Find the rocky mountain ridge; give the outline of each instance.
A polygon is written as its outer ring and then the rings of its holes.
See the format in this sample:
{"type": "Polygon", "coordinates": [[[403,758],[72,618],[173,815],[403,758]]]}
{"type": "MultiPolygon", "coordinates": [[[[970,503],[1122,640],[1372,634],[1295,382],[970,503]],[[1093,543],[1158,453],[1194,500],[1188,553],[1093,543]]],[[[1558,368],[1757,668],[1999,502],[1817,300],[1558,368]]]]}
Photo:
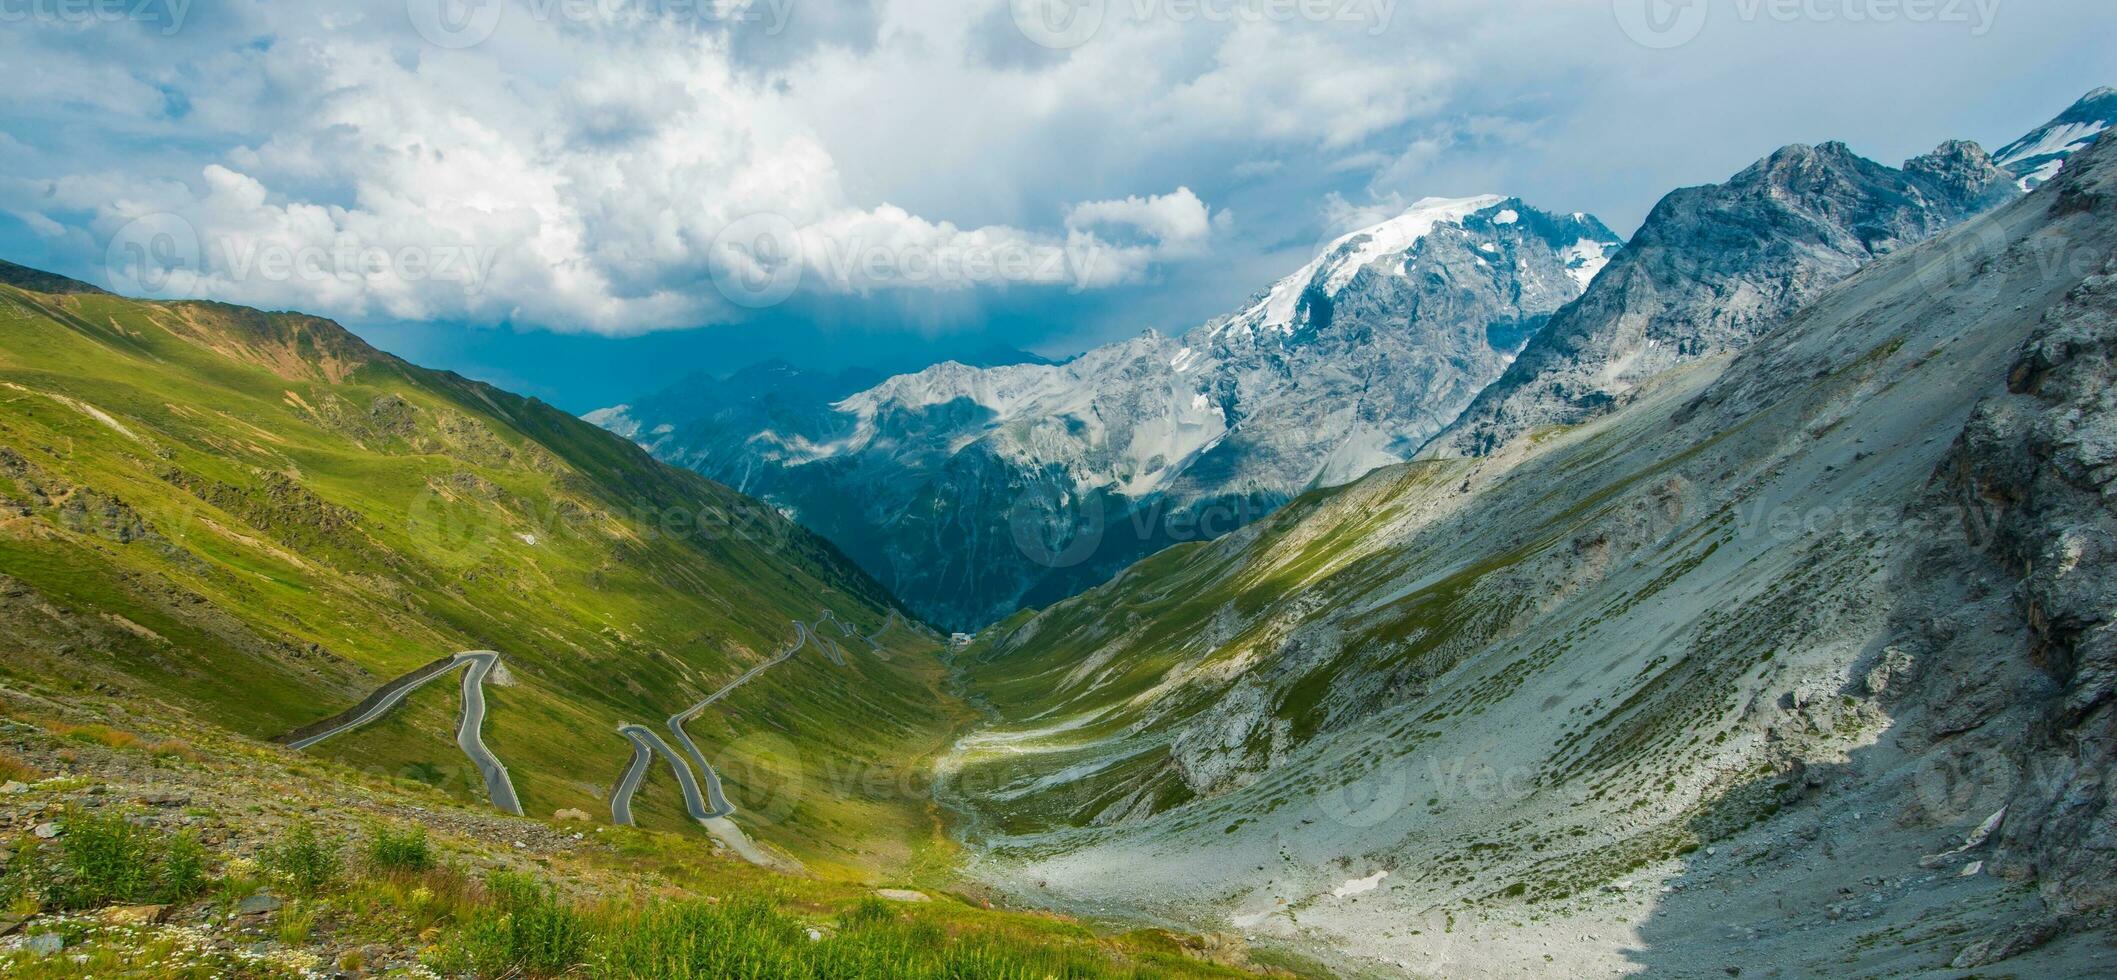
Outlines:
{"type": "Polygon", "coordinates": [[[1574,424],[1612,407],[1641,381],[1690,360],[1744,347],[1762,330],[1874,259],[1915,243],[2019,193],[2010,177],[1975,143],[1952,141],[1895,169],[1859,157],[1842,143],[1785,147],[1721,184],[1675,191],[1658,204],[1627,248],[1580,300],[1564,310],[1426,451],[1429,455],[1489,453],[1512,439],[1546,427],[1574,424]]]}
{"type": "Polygon", "coordinates": [[[1176,338],[1152,332],[1057,363],[982,368],[947,363],[793,411],[733,414],[754,429],[726,425],[726,412],[687,417],[680,392],[589,417],[674,462],[771,499],[834,541],[924,616],[955,627],[976,627],[1027,605],[1062,599],[1167,544],[1217,535],[1261,516],[1308,487],[1338,484],[1408,456],[1499,373],[1552,312],[1576,296],[1619,246],[1616,237],[1588,215],[1547,214],[1513,198],[1421,201],[1389,221],[1334,239],[1312,262],[1261,292],[1241,309],[1176,338]]]}
{"type": "Polygon", "coordinates": [[[1767,324],[1740,351],[1707,352],[1644,378],[1608,409],[1477,456],[1421,459],[1315,494],[1222,541],[1159,553],[1099,589],[987,631],[963,662],[967,686],[992,714],[943,767],[989,881],[1061,907],[1116,908],[1336,950],[1340,969],[1473,976],[1723,973],[1764,962],[1801,975],[1951,975],[1992,965],[2024,975],[2098,975],[2110,969],[2107,753],[2117,706],[2111,661],[2117,410],[2109,396],[2117,297],[2117,146],[2094,145],[2033,194],[1925,242],[1898,247],[1767,324]]]}
{"type": "Polygon", "coordinates": [[[2112,116],[2108,93],[2099,91],[2009,147],[1997,162],[1974,143],[1951,141],[1894,169],[1860,158],[1841,143],[1786,147],[1723,183],[1673,192],[1625,247],[1587,215],[1554,215],[1499,197],[1422,201],[1390,221],[1329,241],[1311,263],[1257,294],[1240,309],[1174,339],[1150,332],[1055,365],[938,366],[855,389],[855,378],[786,378],[781,390],[733,408],[698,384],[589,416],[667,459],[766,498],[830,538],[922,615],[955,628],[975,628],[1023,607],[1040,607],[1104,581],[1133,561],[1173,544],[1205,540],[1255,521],[1309,488],[1337,486],[1403,458],[1487,454],[1508,441],[1591,417],[1628,397],[1639,381],[1688,360],[1742,348],[1766,325],[1872,261],[2000,204],[2053,173],[2112,116]]]}

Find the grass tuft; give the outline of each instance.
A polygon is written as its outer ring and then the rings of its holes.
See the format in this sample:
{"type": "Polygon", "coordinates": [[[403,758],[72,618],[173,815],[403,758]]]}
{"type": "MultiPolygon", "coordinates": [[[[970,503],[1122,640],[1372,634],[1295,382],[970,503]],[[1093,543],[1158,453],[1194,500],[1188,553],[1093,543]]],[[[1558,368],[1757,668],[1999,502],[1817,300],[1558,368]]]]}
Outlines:
{"type": "Polygon", "coordinates": [[[113,903],[164,904],[185,900],[203,892],[208,884],[207,853],[192,832],[165,835],[134,823],[130,816],[121,812],[97,813],[70,809],[59,821],[62,832],[58,843],[30,845],[9,864],[0,879],[0,901],[13,913],[33,913],[47,906],[66,909],[90,909],[113,903]]]}
{"type": "Polygon", "coordinates": [[[313,825],[304,822],[296,824],[278,844],[266,850],[262,855],[264,867],[284,879],[297,894],[313,897],[338,881],[342,869],[341,853],[343,846],[340,840],[319,834],[313,825]]]}
{"type": "Polygon", "coordinates": [[[32,783],[43,779],[45,775],[42,771],[11,752],[0,750],[0,782],[13,781],[27,783],[32,783]]]}
{"type": "Polygon", "coordinates": [[[550,976],[569,971],[583,961],[589,935],[579,912],[559,901],[549,886],[525,874],[495,871],[487,881],[488,903],[477,910],[451,946],[439,951],[429,965],[446,974],[472,972],[482,975],[524,974],[550,976]]]}
{"type": "Polygon", "coordinates": [[[367,865],[373,870],[385,874],[395,872],[421,873],[432,869],[435,865],[426,830],[422,827],[400,832],[379,824],[370,828],[364,854],[367,865]]]}
{"type": "Polygon", "coordinates": [[[113,749],[125,750],[139,748],[143,741],[135,734],[100,724],[83,724],[55,723],[50,726],[51,733],[60,738],[84,744],[97,744],[113,749]]]}

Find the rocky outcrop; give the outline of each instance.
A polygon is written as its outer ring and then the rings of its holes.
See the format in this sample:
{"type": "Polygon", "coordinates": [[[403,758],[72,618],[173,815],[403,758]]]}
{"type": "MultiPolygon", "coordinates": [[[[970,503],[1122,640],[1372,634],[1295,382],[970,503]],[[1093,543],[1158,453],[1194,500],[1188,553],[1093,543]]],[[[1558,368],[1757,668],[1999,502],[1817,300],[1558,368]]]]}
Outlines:
{"type": "MultiPolygon", "coordinates": [[[[2003,875],[2034,880],[2058,912],[2071,914],[2117,906],[2117,722],[2117,398],[2117,261],[2083,283],[2063,308],[2048,316],[2010,373],[2009,393],[1984,403],[1960,440],[1953,483],[1976,541],[2004,580],[2016,583],[2010,596],[2029,640],[2024,655],[2049,681],[2033,690],[2026,742],[1993,748],[2013,757],[2020,773],[1994,864],[2003,875]]],[[[2108,213],[2117,208],[2107,190],[2076,193],[2078,206],[2108,213]]]]}
{"type": "Polygon", "coordinates": [[[1575,424],[1608,411],[1644,380],[1677,365],[1747,346],[1759,333],[1878,256],[1889,254],[2017,194],[2008,175],[1974,144],[1956,140],[1895,170],[1859,157],[1842,143],[1786,146],[1721,184],[1678,190],[1662,200],[1626,248],[1580,300],[1566,308],[1425,452],[1434,456],[1486,455],[1527,433],[1575,424]]]}

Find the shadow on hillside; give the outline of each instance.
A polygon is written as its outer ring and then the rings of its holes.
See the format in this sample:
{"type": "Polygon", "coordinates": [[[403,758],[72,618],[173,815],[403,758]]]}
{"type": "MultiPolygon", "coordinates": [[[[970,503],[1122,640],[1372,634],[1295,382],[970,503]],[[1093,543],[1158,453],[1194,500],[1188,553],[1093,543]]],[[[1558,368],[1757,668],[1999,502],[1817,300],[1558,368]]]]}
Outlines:
{"type": "Polygon", "coordinates": [[[1888,717],[1877,739],[1838,762],[1804,763],[1745,782],[1718,799],[1687,825],[1700,844],[1657,900],[1627,957],[1648,977],[1966,976],[1955,961],[2020,976],[2083,976],[2084,955],[2113,965],[2101,936],[2053,937],[2053,915],[2029,883],[1995,876],[2001,834],[1969,844],[1995,814],[2060,790],[2041,760],[2038,718],[2057,686],[2032,660],[2029,629],[2015,603],[2009,577],[1990,577],[1958,539],[1951,548],[1938,542],[1915,569],[1955,583],[1943,599],[1894,609],[1891,640],[1873,644],[1837,697],[1810,704],[1781,703],[1780,725],[1830,724],[1871,704],[1888,717]]]}

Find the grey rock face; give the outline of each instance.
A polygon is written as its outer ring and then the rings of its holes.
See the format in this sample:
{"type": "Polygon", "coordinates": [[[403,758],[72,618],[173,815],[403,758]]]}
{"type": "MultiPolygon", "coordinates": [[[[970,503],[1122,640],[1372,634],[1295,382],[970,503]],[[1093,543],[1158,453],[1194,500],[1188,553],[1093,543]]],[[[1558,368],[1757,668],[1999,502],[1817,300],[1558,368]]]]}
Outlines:
{"type": "Polygon", "coordinates": [[[1341,484],[1408,456],[1493,380],[1556,310],[1576,297],[1618,247],[1617,238],[1591,216],[1546,214],[1511,198],[1422,201],[1397,218],[1331,242],[1312,263],[1256,295],[1240,310],[1174,339],[1153,333],[1093,350],[1063,364],[1014,364],[983,369],[949,362],[860,389],[846,379],[816,379],[781,369],[729,379],[734,398],[674,390],[646,403],[589,417],[671,460],[783,506],[830,539],[931,622],[974,629],[1019,609],[1070,596],[1168,544],[1216,537],[1262,516],[1307,488],[1341,484]]]}
{"type": "Polygon", "coordinates": [[[1575,424],[1606,411],[1641,381],[1687,361],[1742,348],[1770,325],[1866,264],[2018,194],[2009,179],[1975,143],[1951,142],[1897,170],[1860,158],[1841,143],[1785,147],[1721,184],[1678,190],[1659,203],[1636,236],[1580,300],[1561,311],[1515,362],[1427,451],[1434,456],[1483,455],[1537,429],[1575,424]]]}
{"type": "MultiPolygon", "coordinates": [[[[2010,372],[2008,393],[1985,402],[1959,442],[1952,486],[2001,581],[2016,581],[2013,602],[2030,635],[2027,657],[2049,681],[2030,689],[2027,745],[2008,745],[2004,726],[1996,725],[1994,752],[2017,756],[2023,776],[2010,803],[1996,864],[2004,876],[2035,879],[2059,913],[2077,913],[2117,906],[2117,786],[2108,777],[2117,767],[2117,398],[2117,260],[2109,260],[2044,321],[2010,372]]],[[[2077,189],[2074,207],[2117,213],[2117,178],[2077,189]]]]}

